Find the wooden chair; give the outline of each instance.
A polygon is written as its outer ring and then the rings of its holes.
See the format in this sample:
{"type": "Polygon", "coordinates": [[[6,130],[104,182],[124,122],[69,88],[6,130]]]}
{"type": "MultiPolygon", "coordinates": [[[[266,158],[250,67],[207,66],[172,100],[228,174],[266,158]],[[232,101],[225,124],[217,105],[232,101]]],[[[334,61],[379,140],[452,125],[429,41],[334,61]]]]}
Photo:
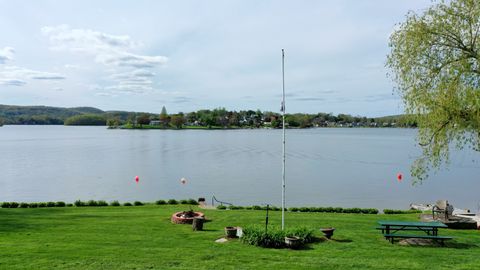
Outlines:
{"type": "Polygon", "coordinates": [[[453,211],[453,206],[449,205],[448,201],[446,200],[438,200],[435,204],[432,209],[432,215],[434,220],[435,218],[435,213],[437,213],[437,219],[440,218],[441,218],[446,221],[450,218],[448,217],[451,216],[453,211]]]}

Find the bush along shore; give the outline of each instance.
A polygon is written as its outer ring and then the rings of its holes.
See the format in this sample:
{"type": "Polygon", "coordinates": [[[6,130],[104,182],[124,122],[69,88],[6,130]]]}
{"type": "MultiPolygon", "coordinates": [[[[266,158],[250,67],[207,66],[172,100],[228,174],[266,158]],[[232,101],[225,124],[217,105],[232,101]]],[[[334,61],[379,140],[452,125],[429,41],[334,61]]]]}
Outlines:
{"type": "Polygon", "coordinates": [[[0,205],[1,208],[34,208],[57,207],[94,207],[117,206],[141,206],[149,204],[163,205],[164,204],[177,205],[175,204],[192,205],[198,205],[197,201],[193,199],[189,199],[179,200],[172,199],[168,200],[159,200],[154,203],[148,202],[135,201],[132,203],[128,202],[124,202],[123,204],[116,200],[112,201],[109,203],[104,200],[90,200],[86,201],[78,200],[72,203],[66,203],[62,201],[54,202],[33,202],[29,203],[21,202],[22,203],[14,202],[2,202],[0,205]]]}
{"type": "MultiPolygon", "coordinates": [[[[117,206],[128,206],[159,205],[198,205],[198,202],[194,198],[177,200],[173,199],[163,200],[161,199],[154,202],[140,202],[142,201],[126,202],[121,203],[117,200],[109,202],[102,200],[86,200],[88,201],[77,200],[72,203],[67,203],[62,201],[52,202],[32,202],[28,203],[24,202],[4,202],[0,203],[0,208],[35,208],[58,207],[94,207],[117,206]]],[[[369,214],[377,214],[381,212],[377,209],[373,208],[353,208],[331,207],[291,207],[285,210],[291,212],[310,212],[333,213],[346,213],[369,214]]],[[[267,210],[266,206],[253,205],[253,206],[218,205],[215,209],[222,210],[267,210]]],[[[404,214],[423,213],[419,210],[405,210],[383,209],[383,214],[404,214]]],[[[281,211],[281,207],[269,206],[269,211],[281,211]]]]}

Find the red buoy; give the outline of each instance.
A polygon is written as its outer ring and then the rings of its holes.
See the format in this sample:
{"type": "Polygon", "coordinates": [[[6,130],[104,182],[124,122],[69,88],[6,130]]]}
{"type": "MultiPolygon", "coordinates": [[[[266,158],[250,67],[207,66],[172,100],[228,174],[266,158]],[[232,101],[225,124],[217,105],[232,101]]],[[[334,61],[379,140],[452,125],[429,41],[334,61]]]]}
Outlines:
{"type": "Polygon", "coordinates": [[[136,183],[140,182],[139,181],[139,176],[136,176],[135,179],[136,183]]]}
{"type": "Polygon", "coordinates": [[[397,179],[400,183],[402,181],[403,175],[400,173],[398,173],[397,175],[397,179]]]}

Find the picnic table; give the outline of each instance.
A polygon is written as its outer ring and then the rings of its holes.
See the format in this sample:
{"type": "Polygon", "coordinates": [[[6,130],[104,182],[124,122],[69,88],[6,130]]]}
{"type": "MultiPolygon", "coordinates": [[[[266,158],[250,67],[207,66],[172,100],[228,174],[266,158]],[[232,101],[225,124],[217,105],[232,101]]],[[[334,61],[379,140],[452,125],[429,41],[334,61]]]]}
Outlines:
{"type": "Polygon", "coordinates": [[[443,246],[445,240],[449,240],[453,237],[445,236],[438,236],[438,228],[447,228],[447,226],[440,222],[419,222],[399,221],[395,221],[389,220],[387,221],[378,221],[379,227],[376,229],[382,230],[383,236],[393,244],[394,238],[409,238],[432,239],[438,241],[440,241],[443,246]],[[423,232],[426,234],[403,234],[407,231],[412,231],[423,232]]]}

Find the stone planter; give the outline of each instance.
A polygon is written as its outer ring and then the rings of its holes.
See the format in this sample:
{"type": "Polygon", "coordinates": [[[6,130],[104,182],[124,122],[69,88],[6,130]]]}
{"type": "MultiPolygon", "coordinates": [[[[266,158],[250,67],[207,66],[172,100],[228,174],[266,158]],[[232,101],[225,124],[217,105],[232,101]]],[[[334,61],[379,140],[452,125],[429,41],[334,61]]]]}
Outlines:
{"type": "Polygon", "coordinates": [[[285,237],[285,243],[287,247],[294,249],[299,248],[301,246],[301,242],[299,237],[292,236],[289,236],[285,237]]]}
{"type": "Polygon", "coordinates": [[[227,238],[236,238],[237,236],[237,228],[235,227],[225,227],[225,234],[227,238]]]}
{"type": "Polygon", "coordinates": [[[332,237],[335,230],[335,228],[321,228],[320,231],[322,231],[322,232],[327,239],[331,239],[331,237],[332,237]]]}

